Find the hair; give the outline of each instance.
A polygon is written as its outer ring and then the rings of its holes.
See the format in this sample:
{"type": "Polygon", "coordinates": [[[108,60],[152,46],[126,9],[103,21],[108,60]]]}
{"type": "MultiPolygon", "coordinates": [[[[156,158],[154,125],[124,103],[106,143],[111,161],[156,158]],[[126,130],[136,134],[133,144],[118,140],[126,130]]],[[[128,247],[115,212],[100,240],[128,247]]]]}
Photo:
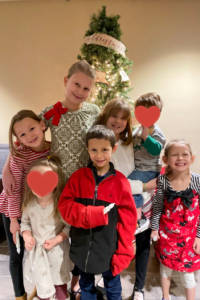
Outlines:
{"type": "Polygon", "coordinates": [[[89,140],[94,139],[104,139],[109,141],[110,143],[112,148],[114,147],[116,142],[115,135],[113,131],[113,130],[107,128],[106,126],[102,125],[93,125],[89,130],[86,135],[86,146],[88,147],[89,140]]]}
{"type": "MultiPolygon", "coordinates": [[[[192,150],[190,144],[183,139],[174,139],[170,141],[166,144],[166,145],[164,149],[163,159],[164,157],[168,158],[169,156],[170,149],[176,144],[180,144],[185,146],[188,147],[189,153],[190,151],[191,156],[193,155],[192,150]]],[[[167,166],[166,169],[166,175],[169,175],[171,172],[171,170],[169,166],[167,166]]]]}
{"type": "MultiPolygon", "coordinates": [[[[54,206],[54,210],[53,215],[56,216],[54,217],[59,216],[59,212],[57,206],[58,201],[61,193],[64,187],[65,182],[64,180],[64,176],[61,167],[61,163],[60,159],[56,156],[48,156],[47,158],[43,158],[38,160],[35,160],[31,165],[28,173],[27,174],[35,167],[44,166],[49,167],[55,172],[58,174],[58,184],[54,190],[53,193],[54,206]]],[[[28,185],[26,180],[25,184],[25,188],[24,199],[23,203],[22,210],[35,200],[36,197],[28,185]]]]}
{"type": "Polygon", "coordinates": [[[152,93],[147,93],[140,96],[135,102],[135,107],[140,106],[144,106],[148,108],[152,106],[157,106],[160,110],[161,113],[163,106],[163,102],[160,96],[156,93],[150,92],[152,93]]]}
{"type": "Polygon", "coordinates": [[[20,156],[20,153],[17,151],[16,146],[14,143],[14,139],[12,138],[15,136],[17,138],[16,134],[14,130],[14,126],[16,123],[17,122],[21,121],[26,118],[30,118],[38,122],[42,121],[41,120],[39,116],[38,118],[38,114],[37,116],[32,110],[20,110],[19,112],[12,117],[9,129],[9,145],[10,151],[12,155],[20,156]]]}
{"type": "Polygon", "coordinates": [[[125,120],[126,118],[127,123],[126,127],[123,132],[120,133],[120,138],[123,142],[124,145],[129,145],[132,141],[132,119],[131,110],[128,103],[125,99],[121,98],[115,98],[106,103],[102,111],[97,118],[95,124],[99,124],[104,125],[106,126],[107,122],[110,117],[115,115],[121,111],[123,112],[124,118],[125,120]]]}
{"type": "Polygon", "coordinates": [[[67,77],[69,78],[74,74],[79,72],[83,73],[89,77],[93,79],[95,79],[96,75],[95,69],[85,60],[81,60],[77,62],[72,65],[69,69],[67,77]]]}

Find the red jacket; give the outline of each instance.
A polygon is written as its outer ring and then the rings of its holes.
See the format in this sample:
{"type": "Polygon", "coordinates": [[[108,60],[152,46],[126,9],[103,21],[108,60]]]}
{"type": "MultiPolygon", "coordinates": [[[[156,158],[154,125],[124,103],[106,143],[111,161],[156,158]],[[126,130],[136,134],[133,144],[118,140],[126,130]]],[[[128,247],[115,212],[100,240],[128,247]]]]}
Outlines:
{"type": "Polygon", "coordinates": [[[82,168],[72,174],[67,183],[59,199],[58,208],[64,220],[68,223],[72,225],[70,234],[71,238],[70,256],[73,262],[84,272],[97,274],[111,269],[114,276],[118,274],[126,268],[127,268],[134,256],[132,243],[136,227],[137,215],[135,204],[131,193],[131,189],[128,181],[122,173],[115,171],[112,163],[109,173],[97,186],[96,181],[96,172],[94,167],[90,167],[82,168]],[[116,203],[114,207],[109,213],[104,215],[103,211],[105,206],[111,203],[116,203]]]}

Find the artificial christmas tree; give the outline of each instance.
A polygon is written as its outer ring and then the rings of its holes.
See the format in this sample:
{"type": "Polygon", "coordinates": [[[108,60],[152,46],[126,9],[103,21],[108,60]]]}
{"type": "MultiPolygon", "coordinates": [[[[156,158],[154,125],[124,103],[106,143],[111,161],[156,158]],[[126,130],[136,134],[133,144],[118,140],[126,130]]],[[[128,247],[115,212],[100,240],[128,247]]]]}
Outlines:
{"type": "Polygon", "coordinates": [[[130,80],[127,74],[129,73],[133,63],[126,56],[126,46],[120,41],[121,35],[121,30],[118,21],[120,17],[119,15],[107,17],[106,14],[106,8],[104,5],[97,16],[94,14],[89,25],[89,30],[85,33],[84,43],[81,48],[81,54],[78,55],[78,59],[84,59],[93,66],[97,72],[96,88],[91,100],[100,107],[101,107],[108,101],[118,96],[123,96],[128,98],[128,93],[130,90],[130,80]]]}

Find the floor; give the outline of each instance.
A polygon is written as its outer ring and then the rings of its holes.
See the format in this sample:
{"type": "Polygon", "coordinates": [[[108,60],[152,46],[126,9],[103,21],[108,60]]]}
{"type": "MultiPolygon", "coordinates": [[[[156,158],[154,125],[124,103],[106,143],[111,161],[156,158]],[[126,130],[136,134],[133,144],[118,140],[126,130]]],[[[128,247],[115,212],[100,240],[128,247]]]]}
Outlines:
{"type": "MultiPolygon", "coordinates": [[[[5,241],[0,243],[0,283],[1,281],[0,288],[0,300],[14,300],[14,295],[12,287],[12,284],[9,272],[8,265],[8,261],[9,259],[7,245],[5,241]]],[[[159,278],[159,267],[158,263],[156,259],[152,247],[149,263],[147,276],[145,288],[145,300],[158,300],[162,299],[159,278]]],[[[121,278],[122,282],[123,292],[122,296],[123,300],[127,300],[131,299],[131,295],[133,286],[134,278],[134,263],[132,263],[127,270],[122,273],[121,278]]],[[[184,290],[182,287],[181,283],[177,278],[173,277],[171,286],[171,290],[172,300],[185,300],[184,294],[184,290]]],[[[200,300],[200,273],[196,273],[197,281],[197,285],[196,296],[195,300],[200,300]]]]}

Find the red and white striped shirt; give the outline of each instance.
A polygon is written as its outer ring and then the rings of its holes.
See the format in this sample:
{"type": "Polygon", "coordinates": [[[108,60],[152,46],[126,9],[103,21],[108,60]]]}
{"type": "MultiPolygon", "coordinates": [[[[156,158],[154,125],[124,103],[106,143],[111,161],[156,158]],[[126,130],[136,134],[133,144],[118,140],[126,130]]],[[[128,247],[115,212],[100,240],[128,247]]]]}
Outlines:
{"type": "MultiPolygon", "coordinates": [[[[35,160],[47,157],[49,154],[49,149],[47,149],[41,152],[36,152],[34,151],[30,148],[23,146],[21,146],[17,149],[19,153],[20,151],[21,157],[17,156],[10,156],[10,169],[12,173],[15,180],[15,189],[12,193],[12,195],[7,195],[3,189],[2,193],[0,195],[0,213],[4,214],[7,217],[12,217],[21,218],[21,206],[23,199],[23,195],[25,182],[25,178],[32,163],[35,160]]],[[[50,143],[49,146],[50,148],[50,143]]]]}

